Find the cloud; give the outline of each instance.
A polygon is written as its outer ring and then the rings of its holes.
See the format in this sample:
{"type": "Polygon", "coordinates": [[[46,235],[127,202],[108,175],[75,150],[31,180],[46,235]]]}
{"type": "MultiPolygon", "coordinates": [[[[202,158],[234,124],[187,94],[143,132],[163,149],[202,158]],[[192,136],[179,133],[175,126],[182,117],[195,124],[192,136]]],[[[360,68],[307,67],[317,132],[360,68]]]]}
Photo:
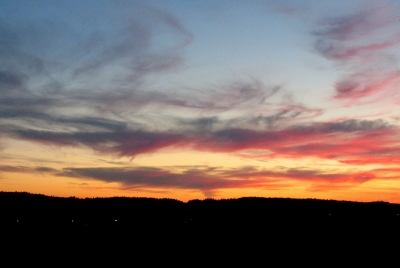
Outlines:
{"type": "MultiPolygon", "coordinates": [[[[53,14],[38,11],[48,7],[46,3],[40,1],[33,5],[38,12],[27,16],[10,17],[6,11],[0,21],[1,44],[0,81],[0,135],[12,138],[59,146],[84,146],[103,153],[134,156],[169,147],[211,148],[209,138],[233,139],[239,127],[243,133],[255,130],[268,132],[289,123],[317,117],[323,111],[294,103],[272,101],[283,89],[278,85],[266,85],[256,78],[248,77],[219,84],[212,88],[196,89],[173,89],[152,87],[152,80],[156,81],[162,73],[175,70],[185,62],[185,48],[193,41],[193,34],[173,15],[141,2],[127,3],[109,2],[116,11],[109,12],[95,2],[77,3],[78,7],[73,9],[61,0],[49,5],[55,10],[53,14]],[[89,19],[80,9],[81,4],[96,11],[89,19]],[[70,15],[75,20],[63,20],[70,15]],[[204,113],[211,116],[197,116],[204,113]]],[[[241,146],[248,147],[249,141],[243,141],[241,146]]]]}
{"type": "Polygon", "coordinates": [[[339,173],[308,169],[272,169],[270,170],[262,169],[252,166],[247,166],[229,169],[216,166],[185,166],[163,167],[147,167],[143,166],[131,167],[106,167],[74,168],[70,167],[64,168],[61,171],[50,167],[42,166],[10,166],[4,165],[0,167],[1,172],[38,173],[49,174],[74,178],[99,180],[108,183],[115,182],[120,183],[123,189],[128,189],[141,187],[172,188],[191,189],[205,191],[210,191],[222,189],[254,187],[273,187],[277,185],[284,186],[281,179],[288,180],[294,180],[314,182],[335,183],[340,183],[344,182],[352,184],[357,184],[376,179],[376,174],[399,172],[398,168],[375,169],[365,172],[355,172],[339,173]]]}
{"type": "Polygon", "coordinates": [[[65,168],[61,174],[59,175],[78,178],[89,178],[106,182],[116,182],[121,183],[124,189],[128,189],[142,187],[169,188],[194,189],[204,191],[220,189],[241,187],[245,185],[249,186],[255,183],[248,180],[233,180],[220,178],[212,174],[208,168],[194,169],[188,169],[181,173],[173,172],[163,168],[141,167],[135,168],[65,168]]]}
{"type": "MultiPolygon", "coordinates": [[[[388,125],[384,121],[380,120],[371,121],[367,120],[345,120],[339,122],[317,123],[300,124],[296,126],[291,126],[280,129],[278,128],[270,131],[262,130],[255,130],[240,128],[232,128],[210,133],[210,138],[205,140],[211,145],[222,150],[230,151],[239,150],[247,148],[255,148],[273,150],[288,146],[287,150],[290,152],[293,146],[314,143],[319,140],[322,143],[329,141],[332,142],[336,139],[338,143],[345,141],[353,140],[359,137],[367,137],[370,135],[375,138],[378,132],[386,135],[394,134],[388,125]],[[348,135],[352,132],[353,136],[348,135]]],[[[205,147],[207,144],[200,143],[205,147]]]]}
{"type": "MultiPolygon", "coordinates": [[[[371,180],[387,177],[386,173],[394,174],[399,172],[397,168],[375,169],[362,172],[338,172],[305,168],[280,169],[282,168],[262,169],[252,166],[246,166],[234,168],[226,168],[215,166],[185,166],[163,167],[130,166],[120,167],[98,167],[80,168],[70,167],[64,168],[60,171],[49,167],[41,166],[32,167],[24,166],[0,166],[0,172],[39,173],[60,176],[78,179],[87,179],[109,183],[119,183],[119,190],[127,190],[148,188],[153,189],[172,189],[182,189],[200,191],[206,196],[210,197],[222,190],[231,189],[255,188],[280,190],[298,184],[294,181],[311,183],[310,191],[336,189],[340,184],[342,188],[353,187],[371,180]],[[331,189],[326,185],[332,185],[331,189]]],[[[88,184],[74,184],[86,188],[88,184]]]]}
{"type": "Polygon", "coordinates": [[[4,165],[0,166],[0,171],[5,172],[28,172],[32,171],[32,169],[28,167],[24,166],[13,166],[4,165]]]}
{"type": "Polygon", "coordinates": [[[179,166],[182,172],[175,172],[166,168],[156,167],[130,167],[108,168],[66,168],[57,175],[75,178],[100,180],[107,183],[114,182],[120,183],[122,188],[126,190],[134,188],[160,188],[200,190],[206,195],[212,194],[215,191],[234,188],[240,188],[263,187],[267,188],[274,187],[282,188],[289,187],[291,184],[282,184],[282,179],[287,180],[292,180],[307,181],[315,183],[328,183],[332,184],[341,183],[347,183],[347,188],[376,178],[373,171],[360,173],[328,173],[315,170],[307,170],[291,169],[284,171],[277,171],[259,170],[254,167],[245,167],[233,169],[225,169],[217,167],[204,167],[200,166],[188,167],[179,166]]]}
{"type": "Polygon", "coordinates": [[[38,167],[36,167],[35,170],[39,172],[50,173],[54,173],[59,171],[55,169],[50,167],[40,166],[38,167]]]}
{"type": "Polygon", "coordinates": [[[31,167],[29,166],[16,166],[4,165],[0,165],[0,171],[3,172],[10,172],[29,173],[57,173],[60,171],[53,168],[44,166],[31,167]]]}
{"type": "Polygon", "coordinates": [[[16,89],[18,90],[19,88],[23,87],[26,82],[26,76],[14,72],[6,71],[1,71],[0,74],[0,89],[4,91],[8,91],[16,89]]]}
{"type": "Polygon", "coordinates": [[[400,78],[400,70],[398,71],[389,72],[382,74],[378,73],[370,74],[365,73],[359,74],[354,74],[351,76],[343,78],[343,80],[338,82],[335,86],[336,92],[335,98],[340,99],[358,99],[366,97],[387,91],[393,89],[396,81],[400,78]]]}
{"type": "Polygon", "coordinates": [[[390,7],[385,4],[377,5],[376,3],[366,7],[364,7],[348,15],[324,18],[320,23],[321,29],[314,31],[315,36],[327,37],[331,40],[341,41],[354,40],[370,36],[371,34],[383,29],[392,23],[393,23],[394,15],[390,7]]]}
{"type": "Polygon", "coordinates": [[[122,103],[137,108],[157,98],[160,102],[169,100],[166,95],[152,92],[141,86],[147,76],[173,70],[184,63],[184,49],[193,38],[189,31],[173,16],[149,6],[134,2],[127,4],[108,3],[121,12],[115,17],[112,10],[108,10],[100,18],[95,11],[90,19],[79,10],[82,4],[87,9],[101,12],[104,6],[94,2],[78,3],[73,12],[61,1],[55,1],[50,4],[38,1],[30,7],[36,10],[29,16],[17,16],[11,17],[6,14],[14,13],[6,10],[0,19],[0,33],[2,37],[0,45],[0,55],[2,59],[0,63],[0,117],[21,117],[33,114],[38,118],[74,110],[80,110],[84,107],[93,113],[99,109],[110,110],[122,103]],[[36,12],[46,8],[54,8],[54,13],[43,12],[40,16],[36,12]],[[69,16],[76,19],[74,21],[61,19],[69,16]],[[162,29],[163,42],[157,39],[162,29]]]}
{"type": "Polygon", "coordinates": [[[102,153],[134,157],[140,154],[152,153],[162,149],[187,149],[211,152],[244,152],[250,150],[257,150],[264,153],[264,158],[279,157],[299,158],[304,157],[317,157],[325,159],[335,159],[344,163],[365,163],[367,158],[383,161],[396,162],[394,159],[399,156],[398,141],[398,128],[382,120],[360,120],[352,119],[330,122],[287,124],[283,115],[275,117],[274,126],[269,126],[271,118],[258,117],[245,119],[222,120],[217,117],[170,120],[172,128],[166,130],[148,129],[118,121],[95,118],[67,118],[51,119],[58,127],[51,130],[36,129],[10,125],[4,125],[2,130],[7,136],[12,138],[32,141],[44,144],[59,146],[86,147],[102,153]]]}
{"type": "MultiPolygon", "coordinates": [[[[113,13],[99,17],[100,11],[88,19],[79,11],[71,11],[66,3],[56,1],[50,5],[56,12],[52,15],[32,13],[32,16],[12,18],[5,14],[0,21],[0,33],[2,33],[0,72],[0,123],[4,127],[0,131],[12,137],[47,143],[63,145],[85,145],[105,151],[104,143],[110,142],[123,143],[120,139],[126,139],[128,134],[143,141],[142,133],[148,136],[149,143],[162,143],[155,135],[172,140],[176,133],[168,134],[160,132],[179,126],[171,126],[172,122],[165,122],[163,115],[174,110],[181,116],[185,112],[215,114],[233,110],[242,114],[261,113],[250,123],[246,118],[232,119],[229,124],[234,125],[245,122],[249,125],[273,125],[275,121],[288,117],[298,117],[297,114],[315,114],[315,111],[302,108],[273,107],[265,102],[274,96],[282,88],[278,86],[266,86],[256,78],[246,78],[218,85],[214,89],[194,90],[176,89],[171,93],[169,88],[154,89],[151,81],[158,81],[155,75],[174,70],[183,64],[185,48],[193,41],[193,34],[173,15],[140,2],[130,4],[110,2],[120,13],[112,19],[113,13]],[[76,21],[63,20],[64,16],[72,16],[76,21]],[[261,115],[266,111],[265,107],[270,107],[267,115],[261,115]],[[162,131],[158,128],[162,124],[166,125],[162,131]],[[112,138],[110,132],[117,137],[112,138]]],[[[104,8],[94,2],[76,3],[91,9],[104,8]]],[[[39,10],[46,8],[44,3],[39,1],[33,6],[39,10]]],[[[131,149],[132,153],[136,155],[136,149],[131,149]]]]}
{"type": "Polygon", "coordinates": [[[178,110],[183,109],[190,110],[197,113],[199,112],[210,115],[233,111],[249,114],[260,111],[264,111],[271,108],[271,103],[266,102],[275,96],[281,91],[282,87],[275,85],[271,86],[265,84],[258,79],[251,77],[244,76],[227,82],[220,82],[215,85],[202,88],[191,87],[174,90],[174,94],[161,94],[152,97],[152,102],[168,105],[173,108],[178,110]]]}
{"type": "Polygon", "coordinates": [[[335,99],[348,100],[355,104],[360,100],[364,98],[373,96],[383,92],[395,91],[394,83],[400,79],[400,71],[397,64],[397,58],[393,55],[400,44],[400,34],[398,31],[398,16],[399,6],[385,2],[379,4],[375,2],[349,15],[327,18],[323,19],[312,33],[315,39],[314,48],[320,55],[330,60],[337,66],[343,70],[344,76],[338,80],[334,87],[336,91],[335,99]]]}

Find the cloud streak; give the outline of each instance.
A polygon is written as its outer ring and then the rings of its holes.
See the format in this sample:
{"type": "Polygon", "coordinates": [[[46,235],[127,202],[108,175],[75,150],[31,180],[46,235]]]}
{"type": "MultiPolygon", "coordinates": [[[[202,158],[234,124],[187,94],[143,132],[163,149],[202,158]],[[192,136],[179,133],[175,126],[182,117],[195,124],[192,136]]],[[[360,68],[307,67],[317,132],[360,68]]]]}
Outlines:
{"type": "Polygon", "coordinates": [[[219,168],[205,167],[188,167],[182,172],[174,172],[165,168],[143,167],[127,168],[66,168],[58,175],[76,178],[100,180],[107,183],[114,182],[120,183],[122,188],[128,190],[128,189],[145,187],[156,188],[175,188],[195,190],[199,190],[206,194],[215,191],[229,189],[240,188],[263,187],[267,188],[276,186],[281,188],[290,187],[290,184],[282,185],[282,179],[289,180],[309,181],[315,183],[347,183],[349,187],[363,183],[367,181],[375,179],[373,172],[355,173],[349,173],[345,174],[337,173],[326,173],[316,170],[301,170],[293,169],[282,172],[259,170],[252,167],[246,167],[228,170],[219,168]]]}
{"type": "MultiPolygon", "coordinates": [[[[21,113],[21,106],[27,115],[34,114],[36,118],[49,113],[60,112],[60,107],[66,111],[85,106],[93,111],[101,107],[106,110],[119,103],[128,103],[132,106],[141,107],[148,102],[158,98],[160,102],[169,101],[165,94],[144,91],[142,84],[147,76],[170,71],[182,65],[184,47],[190,44],[193,37],[187,29],[173,16],[153,8],[138,4],[126,6],[127,10],[134,10],[132,14],[119,16],[114,22],[112,30],[107,26],[108,16],[100,19],[95,15],[89,26],[85,17],[78,17],[76,22],[69,24],[59,18],[70,14],[54,14],[53,16],[31,21],[29,17],[17,23],[7,16],[0,20],[0,33],[2,37],[0,53],[2,60],[0,64],[0,90],[1,116],[12,116],[21,113]],[[153,46],[159,30],[164,30],[165,46],[153,46]]],[[[37,9],[45,9],[44,3],[38,2],[37,9]]],[[[89,6],[96,10],[97,4],[88,2],[89,6]]],[[[55,2],[49,6],[57,6],[60,2],[55,2]]]]}
{"type": "Polygon", "coordinates": [[[88,147],[98,152],[132,157],[142,154],[155,152],[161,149],[188,149],[201,151],[230,153],[251,150],[264,151],[264,158],[283,157],[295,158],[310,157],[318,157],[324,159],[333,159],[343,163],[362,164],[367,162],[374,163],[397,162],[400,151],[397,127],[389,124],[382,120],[358,120],[352,119],[334,122],[306,124],[300,124],[295,126],[255,129],[239,127],[242,121],[234,122],[221,122],[216,118],[201,118],[192,120],[178,121],[181,125],[175,125],[176,131],[164,131],[136,129],[117,121],[83,118],[79,120],[66,119],[58,121],[65,124],[65,129],[75,129],[75,131],[46,131],[7,126],[3,129],[10,137],[58,146],[79,146],[88,147]]]}
{"type": "Polygon", "coordinates": [[[377,179],[390,179],[387,174],[395,174],[399,173],[399,168],[372,169],[368,171],[360,172],[349,171],[345,172],[329,172],[310,168],[304,169],[290,168],[292,169],[261,169],[252,166],[233,168],[229,169],[215,166],[184,166],[162,167],[147,167],[143,166],[129,167],[118,167],[64,168],[61,171],[53,168],[41,166],[34,167],[22,166],[0,166],[1,172],[36,173],[49,174],[53,175],[78,179],[100,181],[106,183],[116,183],[120,184],[121,189],[127,191],[134,189],[150,188],[157,189],[174,189],[197,190],[208,196],[217,191],[229,189],[259,188],[270,189],[282,189],[289,188],[296,185],[296,181],[303,183],[311,183],[310,191],[329,191],[329,189],[343,188],[350,188],[377,179]]]}
{"type": "Polygon", "coordinates": [[[341,100],[347,100],[355,103],[364,98],[376,95],[383,92],[393,92],[395,89],[395,82],[398,82],[400,78],[400,71],[396,63],[394,65],[395,58],[394,53],[400,44],[400,38],[398,18],[398,13],[399,7],[388,3],[373,4],[349,15],[327,18],[320,22],[317,29],[312,32],[315,39],[314,48],[319,54],[335,63],[339,68],[343,69],[345,74],[338,81],[334,87],[336,91],[334,98],[341,100]]]}

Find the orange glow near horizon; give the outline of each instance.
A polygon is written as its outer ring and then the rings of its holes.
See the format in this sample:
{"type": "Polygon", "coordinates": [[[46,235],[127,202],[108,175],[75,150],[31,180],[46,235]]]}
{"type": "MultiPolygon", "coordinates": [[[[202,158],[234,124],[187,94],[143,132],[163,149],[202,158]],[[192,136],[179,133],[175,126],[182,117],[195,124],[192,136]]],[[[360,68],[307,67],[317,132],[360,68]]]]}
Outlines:
{"type": "MultiPolygon", "coordinates": [[[[165,153],[143,155],[132,160],[122,163],[126,169],[129,163],[128,172],[137,168],[151,169],[164,167],[152,176],[158,178],[168,172],[172,172],[170,176],[181,176],[185,180],[191,180],[191,176],[202,176],[205,189],[197,188],[181,188],[173,185],[160,187],[143,184],[131,185],[118,182],[108,182],[104,179],[85,177],[69,177],[67,173],[61,174],[62,169],[58,163],[50,170],[51,166],[47,166],[49,171],[36,170],[32,171],[27,167],[1,172],[2,191],[21,191],[63,197],[75,196],[80,198],[93,197],[111,197],[116,196],[139,197],[168,198],[180,200],[185,202],[194,199],[212,198],[217,199],[235,198],[245,196],[269,197],[333,199],[369,202],[381,200],[382,193],[388,193],[385,200],[395,203],[400,203],[397,181],[400,176],[400,170],[393,168],[383,169],[383,166],[352,166],[344,165],[339,162],[330,160],[321,161],[318,166],[318,159],[303,159],[299,162],[295,159],[280,159],[276,158],[272,161],[242,158],[224,154],[187,152],[163,152],[165,153]],[[218,183],[218,179],[222,180],[225,186],[213,188],[214,183],[218,183]],[[303,170],[295,170],[302,162],[303,170]],[[315,170],[325,170],[321,173],[315,173],[315,170]],[[218,167],[211,163],[219,163],[218,167]],[[187,170],[197,167],[192,171],[187,170]],[[212,170],[207,169],[214,166],[212,170]],[[355,175],[345,175],[350,173],[355,175]]],[[[118,169],[121,163],[109,163],[107,168],[118,169]]],[[[79,166],[88,168],[90,162],[75,167],[79,170],[79,166]]],[[[89,166],[95,167],[93,163],[89,166]]]]}

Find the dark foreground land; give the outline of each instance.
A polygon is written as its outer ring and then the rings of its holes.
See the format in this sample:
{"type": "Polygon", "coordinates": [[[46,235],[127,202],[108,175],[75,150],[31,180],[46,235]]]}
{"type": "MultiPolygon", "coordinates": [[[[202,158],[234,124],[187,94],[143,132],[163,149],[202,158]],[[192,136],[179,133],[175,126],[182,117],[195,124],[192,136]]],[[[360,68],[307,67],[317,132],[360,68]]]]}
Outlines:
{"type": "Polygon", "coordinates": [[[207,263],[216,258],[224,262],[228,260],[234,263],[240,258],[247,260],[254,259],[267,262],[272,258],[278,259],[282,264],[292,260],[304,263],[323,257],[324,260],[353,258],[367,260],[371,256],[376,256],[376,249],[385,248],[385,256],[393,256],[397,258],[400,247],[400,204],[393,204],[382,202],[365,203],[342,201],[306,199],[264,198],[249,197],[225,200],[193,200],[186,203],[170,199],[134,198],[117,197],[111,198],[63,198],[25,193],[0,192],[0,240],[2,248],[0,252],[3,258],[17,252],[23,260],[31,251],[40,262],[52,255],[57,256],[62,261],[86,258],[90,264],[94,260],[101,263],[103,257],[110,256],[115,260],[134,261],[140,259],[149,263],[160,261],[167,263],[184,262],[190,255],[191,263],[207,263]],[[391,248],[395,253],[387,253],[391,248]],[[363,253],[358,255],[357,250],[363,253]]]}
{"type": "Polygon", "coordinates": [[[26,238],[58,237],[82,239],[94,236],[129,239],[172,238],[180,237],[184,239],[215,239],[227,237],[234,238],[301,241],[332,240],[342,239],[347,241],[375,239],[396,240],[400,242],[400,204],[392,204],[384,202],[360,203],[356,202],[307,199],[260,198],[251,197],[225,200],[193,200],[186,203],[170,199],[134,198],[117,197],[111,198],[61,198],[25,193],[0,192],[1,213],[0,218],[0,233],[3,237],[26,238]]]}
{"type": "Polygon", "coordinates": [[[297,260],[296,254],[308,262],[325,253],[326,258],[365,258],[376,255],[376,250],[383,249],[398,252],[386,255],[397,257],[400,249],[400,204],[393,204],[382,202],[365,203],[342,201],[306,199],[264,198],[249,197],[225,200],[208,199],[185,202],[169,199],[137,198],[116,197],[112,198],[63,198],[25,193],[0,192],[0,242],[4,250],[0,252],[3,257],[17,252],[23,255],[36,251],[33,255],[42,259],[46,256],[58,254],[59,258],[85,258],[90,261],[95,259],[101,262],[102,257],[111,256],[115,259],[125,259],[138,258],[149,262],[162,260],[166,262],[184,260],[183,256],[190,256],[197,261],[207,262],[216,258],[235,262],[235,258],[254,259],[275,258],[282,261],[297,260]],[[364,252],[357,256],[356,251],[364,252]],[[148,253],[155,257],[147,258],[148,253]],[[282,258],[278,254],[286,256],[282,258]]]}

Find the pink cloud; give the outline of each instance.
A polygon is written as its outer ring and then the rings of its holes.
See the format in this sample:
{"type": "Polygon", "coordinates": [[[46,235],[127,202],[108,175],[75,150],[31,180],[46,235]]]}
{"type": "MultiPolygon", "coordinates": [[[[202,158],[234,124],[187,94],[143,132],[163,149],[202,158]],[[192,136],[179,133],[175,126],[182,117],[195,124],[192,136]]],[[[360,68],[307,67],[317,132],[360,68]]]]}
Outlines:
{"type": "Polygon", "coordinates": [[[314,47],[317,52],[333,62],[340,68],[344,70],[345,76],[340,79],[334,87],[336,91],[334,98],[342,100],[353,100],[353,104],[357,104],[357,100],[386,91],[393,91],[392,83],[400,78],[400,70],[392,61],[392,57],[393,50],[400,45],[400,35],[398,31],[398,17],[397,6],[384,3],[369,6],[360,12],[347,16],[325,19],[325,21],[319,25],[319,29],[313,33],[316,39],[314,47]]]}
{"type": "Polygon", "coordinates": [[[337,83],[335,87],[337,94],[336,92],[335,98],[340,99],[358,99],[379,93],[387,90],[391,90],[394,82],[400,78],[400,70],[391,73],[381,74],[371,74],[364,73],[361,75],[353,75],[355,76],[345,78],[344,80],[337,83]]]}
{"type": "Polygon", "coordinates": [[[247,155],[247,157],[261,158],[284,157],[294,158],[317,157],[324,159],[335,159],[340,162],[345,163],[353,163],[370,161],[374,159],[381,163],[388,161],[396,162],[396,158],[400,157],[400,140],[398,137],[399,129],[386,125],[381,121],[375,121],[347,120],[338,122],[313,124],[301,127],[293,127],[277,131],[259,131],[240,129],[232,129],[215,133],[208,139],[203,140],[198,140],[195,148],[199,150],[221,152],[238,152],[248,150],[259,150],[256,155],[247,155]]]}
{"type": "MultiPolygon", "coordinates": [[[[374,161],[392,163],[397,162],[396,158],[400,158],[400,147],[399,128],[391,125],[382,120],[359,120],[353,119],[329,122],[309,123],[300,123],[287,127],[283,124],[272,127],[254,128],[229,127],[229,123],[225,125],[216,118],[211,118],[207,120],[183,121],[176,127],[179,131],[165,131],[137,130],[109,121],[94,122],[98,125],[108,129],[108,131],[54,132],[22,129],[18,128],[4,129],[5,133],[11,137],[34,141],[40,143],[59,146],[81,146],[90,148],[101,153],[130,156],[134,157],[140,154],[152,153],[162,149],[166,150],[175,149],[184,150],[188,149],[200,151],[213,152],[240,153],[247,151],[257,150],[258,154],[254,156],[250,155],[246,156],[258,158],[285,157],[291,158],[318,157],[324,159],[335,159],[343,163],[365,163],[374,161]],[[214,123],[219,126],[214,128],[214,123]]],[[[84,120],[78,123],[93,123],[92,120],[84,120]]]]}

